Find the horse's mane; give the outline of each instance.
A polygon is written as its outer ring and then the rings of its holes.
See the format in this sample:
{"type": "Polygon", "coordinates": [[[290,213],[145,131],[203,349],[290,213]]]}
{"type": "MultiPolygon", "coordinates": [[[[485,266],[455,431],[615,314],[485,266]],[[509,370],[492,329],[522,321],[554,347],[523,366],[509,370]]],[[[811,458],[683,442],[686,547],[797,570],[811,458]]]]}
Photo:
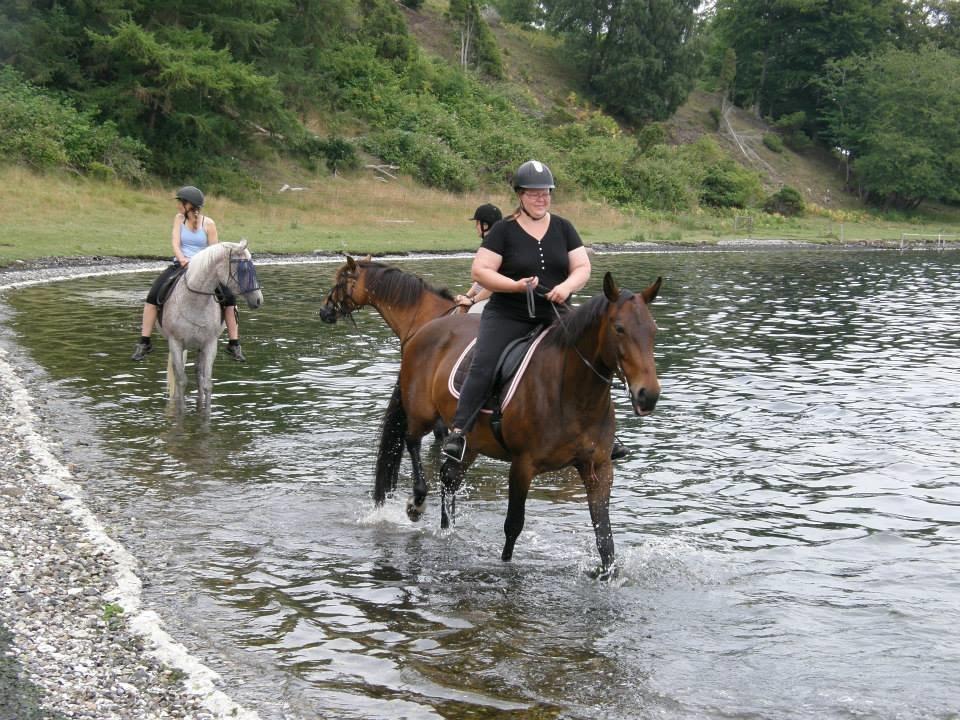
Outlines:
{"type": "Polygon", "coordinates": [[[231,248],[237,247],[235,243],[218,243],[204,248],[192,257],[187,267],[187,273],[192,276],[199,277],[205,277],[211,270],[212,266],[221,261],[224,253],[229,253],[231,248]]]}
{"type": "Polygon", "coordinates": [[[368,292],[379,301],[390,303],[398,307],[407,307],[417,304],[424,292],[429,292],[451,302],[455,299],[447,288],[436,288],[431,286],[418,276],[406,272],[398,268],[374,261],[362,260],[357,263],[366,271],[367,275],[365,282],[368,292]]]}
{"type": "Polygon", "coordinates": [[[553,331],[546,335],[542,345],[565,349],[571,348],[576,344],[587,329],[593,327],[607,310],[609,302],[603,293],[594,296],[573,310],[563,315],[553,323],[553,331]]]}

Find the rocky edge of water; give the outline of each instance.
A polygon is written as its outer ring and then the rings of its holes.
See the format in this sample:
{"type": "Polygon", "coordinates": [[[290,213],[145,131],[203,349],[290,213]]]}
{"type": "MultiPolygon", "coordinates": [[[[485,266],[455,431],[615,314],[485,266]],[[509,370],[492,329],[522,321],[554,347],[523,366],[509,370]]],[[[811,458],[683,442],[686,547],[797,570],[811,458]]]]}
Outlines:
{"type": "MultiPolygon", "coordinates": [[[[0,613],[0,720],[119,720],[257,718],[256,714],[234,704],[218,686],[218,677],[192,657],[165,632],[156,614],[140,607],[140,586],[134,558],[110,537],[84,503],[82,490],[72,482],[72,470],[57,458],[42,433],[43,423],[17,369],[7,361],[7,352],[0,346],[0,613]]],[[[156,263],[93,258],[21,264],[0,272],[0,292],[10,287],[98,272],[120,272],[151,268],[156,263]]]]}

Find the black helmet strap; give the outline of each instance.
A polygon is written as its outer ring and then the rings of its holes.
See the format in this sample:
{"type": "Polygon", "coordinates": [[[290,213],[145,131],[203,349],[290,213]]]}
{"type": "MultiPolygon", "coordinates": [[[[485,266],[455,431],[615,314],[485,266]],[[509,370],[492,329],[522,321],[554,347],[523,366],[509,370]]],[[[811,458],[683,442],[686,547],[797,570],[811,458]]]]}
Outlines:
{"type": "Polygon", "coordinates": [[[547,212],[546,210],[541,216],[537,217],[531,214],[527,209],[523,201],[523,194],[522,190],[518,193],[518,197],[521,211],[526,215],[533,221],[538,221],[542,219],[546,216],[547,212]]]}

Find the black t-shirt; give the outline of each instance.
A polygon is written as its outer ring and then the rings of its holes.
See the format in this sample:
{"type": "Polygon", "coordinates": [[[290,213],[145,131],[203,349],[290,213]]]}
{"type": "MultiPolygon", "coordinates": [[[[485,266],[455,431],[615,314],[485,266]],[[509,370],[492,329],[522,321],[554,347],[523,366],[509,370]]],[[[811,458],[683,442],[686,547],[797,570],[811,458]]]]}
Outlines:
{"type": "MultiPolygon", "coordinates": [[[[539,241],[529,234],[513,219],[506,219],[494,225],[483,240],[482,247],[501,256],[502,260],[499,272],[505,276],[515,280],[536,275],[541,287],[553,288],[567,279],[570,269],[568,253],[584,244],[573,225],[564,218],[551,214],[549,226],[543,238],[539,241]]],[[[490,301],[492,306],[520,317],[528,317],[526,293],[507,293],[495,292],[490,301]]],[[[550,322],[554,317],[552,303],[536,293],[536,313],[539,318],[550,322]]]]}

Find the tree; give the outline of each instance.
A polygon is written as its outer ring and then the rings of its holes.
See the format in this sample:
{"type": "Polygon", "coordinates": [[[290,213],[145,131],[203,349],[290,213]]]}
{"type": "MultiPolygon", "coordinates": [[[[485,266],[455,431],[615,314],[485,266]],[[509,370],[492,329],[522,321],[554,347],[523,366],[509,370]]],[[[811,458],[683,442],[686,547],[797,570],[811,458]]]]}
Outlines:
{"type": "Polygon", "coordinates": [[[737,61],[733,100],[743,107],[753,107],[757,115],[774,117],[800,111],[805,112],[808,118],[815,118],[818,102],[816,80],[828,62],[883,47],[900,35],[906,10],[903,0],[717,0],[714,28],[728,46],[735,50],[737,61]]]}
{"type": "Polygon", "coordinates": [[[826,99],[822,113],[830,140],[849,161],[853,178],[866,198],[886,208],[913,209],[925,199],[960,201],[960,57],[934,46],[927,46],[917,51],[890,49],[870,57],[853,57],[829,64],[820,85],[826,99]]]}
{"type": "Polygon", "coordinates": [[[548,26],[565,34],[572,49],[584,58],[589,85],[598,98],[609,110],[635,122],[667,119],[688,96],[702,55],[695,39],[697,0],[550,0],[544,3],[548,26]]]}
{"type": "Polygon", "coordinates": [[[448,15],[457,27],[460,47],[460,65],[464,70],[473,67],[490,76],[498,78],[502,77],[503,71],[498,49],[490,31],[481,14],[479,0],[450,0],[448,15]]]}

